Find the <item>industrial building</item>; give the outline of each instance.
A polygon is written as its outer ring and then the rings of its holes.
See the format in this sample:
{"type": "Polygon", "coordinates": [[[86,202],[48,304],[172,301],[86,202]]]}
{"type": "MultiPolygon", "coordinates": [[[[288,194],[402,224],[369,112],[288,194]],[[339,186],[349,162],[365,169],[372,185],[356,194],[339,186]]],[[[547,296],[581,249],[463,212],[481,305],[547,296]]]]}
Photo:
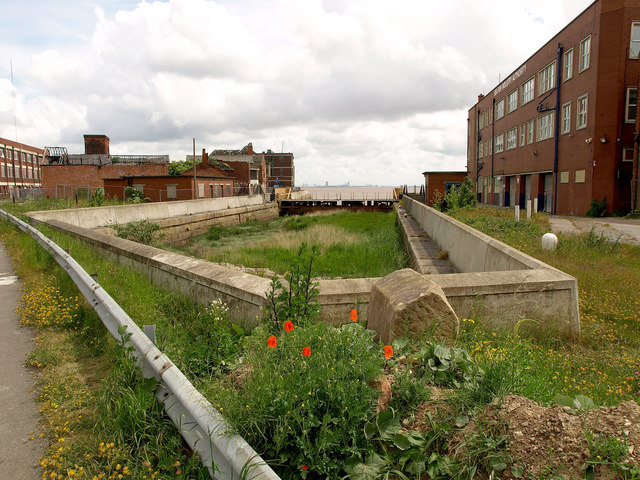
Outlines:
{"type": "Polygon", "coordinates": [[[25,195],[32,193],[39,193],[41,186],[41,171],[40,166],[43,159],[43,149],[10,140],[4,138],[0,138],[0,198],[5,198],[10,197],[17,198],[21,198],[25,195]]]}
{"type": "Polygon", "coordinates": [[[556,214],[585,215],[593,200],[606,200],[607,214],[626,213],[637,208],[638,174],[636,118],[640,72],[640,2],[636,0],[597,0],[488,93],[480,96],[468,113],[467,172],[476,185],[479,202],[492,205],[530,207],[556,214]]]}

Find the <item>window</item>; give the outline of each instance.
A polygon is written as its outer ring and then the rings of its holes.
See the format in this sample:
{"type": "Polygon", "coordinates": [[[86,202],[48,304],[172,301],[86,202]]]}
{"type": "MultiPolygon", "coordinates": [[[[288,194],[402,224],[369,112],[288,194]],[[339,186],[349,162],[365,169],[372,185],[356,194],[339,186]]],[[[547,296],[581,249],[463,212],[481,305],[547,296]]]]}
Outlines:
{"type": "Polygon", "coordinates": [[[572,78],[573,68],[573,47],[564,53],[563,64],[564,71],[563,72],[563,80],[566,81],[572,78]]]}
{"type": "Polygon", "coordinates": [[[629,49],[629,58],[634,59],[638,59],[640,54],[640,22],[633,22],[631,25],[630,46],[629,49]]]}
{"type": "Polygon", "coordinates": [[[562,134],[569,133],[571,128],[571,101],[562,105],[562,123],[561,132],[562,134]]]}
{"type": "Polygon", "coordinates": [[[625,162],[633,162],[634,149],[632,148],[624,148],[623,150],[623,154],[622,161],[625,162]]]}
{"type": "Polygon", "coordinates": [[[485,151],[487,155],[488,156],[489,156],[493,154],[493,139],[491,138],[487,140],[485,147],[485,151]]]}
{"type": "Polygon", "coordinates": [[[554,61],[538,72],[538,82],[539,94],[542,94],[550,90],[555,87],[555,80],[556,62],[554,61]]]}
{"type": "Polygon", "coordinates": [[[504,116],[504,99],[502,99],[496,103],[495,112],[495,119],[498,120],[504,116]]]}
{"type": "Polygon", "coordinates": [[[635,123],[636,117],[637,107],[637,103],[638,91],[636,87],[627,88],[626,104],[625,111],[625,123],[635,123]]]}
{"type": "Polygon", "coordinates": [[[478,116],[478,131],[479,131],[484,128],[484,112],[480,112],[480,113],[478,116]]]}
{"type": "Polygon", "coordinates": [[[177,198],[177,184],[168,184],[166,185],[167,193],[167,198],[173,199],[177,198]]]}
{"type": "Polygon", "coordinates": [[[554,112],[548,112],[548,113],[539,117],[538,118],[537,140],[540,141],[548,139],[553,137],[554,117],[554,112]]]}
{"type": "Polygon", "coordinates": [[[21,152],[21,156],[22,162],[26,162],[26,154],[23,152],[21,152]]]}
{"type": "Polygon", "coordinates": [[[478,143],[478,158],[483,158],[484,156],[484,141],[483,143],[482,141],[478,143]]]}
{"type": "Polygon", "coordinates": [[[564,171],[560,172],[560,183],[568,183],[569,181],[569,171],[564,171]]]}
{"type": "Polygon", "coordinates": [[[498,153],[503,151],[504,147],[504,136],[505,135],[501,134],[496,136],[495,141],[495,152],[498,153]]]}
{"type": "Polygon", "coordinates": [[[526,123],[522,123],[520,126],[520,147],[521,147],[525,146],[526,142],[526,123]]]}
{"type": "Polygon", "coordinates": [[[590,47],[591,37],[589,36],[581,41],[580,46],[579,69],[580,73],[581,72],[589,68],[590,64],[590,47]]]}
{"type": "Polygon", "coordinates": [[[201,183],[199,183],[198,186],[198,197],[200,198],[204,198],[204,190],[205,184],[201,183]]]}
{"type": "Polygon", "coordinates": [[[6,173],[5,164],[3,163],[1,164],[0,165],[0,177],[6,177],[6,173]]]}
{"type": "Polygon", "coordinates": [[[515,149],[517,145],[517,127],[515,127],[507,131],[506,148],[508,150],[515,149]]]}
{"type": "Polygon", "coordinates": [[[534,99],[534,91],[535,77],[532,77],[528,80],[522,86],[522,103],[523,105],[534,99]]]}
{"type": "Polygon", "coordinates": [[[588,95],[584,95],[579,97],[577,101],[577,116],[576,129],[581,129],[586,128],[587,124],[588,95]]]}
{"type": "Polygon", "coordinates": [[[575,178],[574,183],[584,183],[585,181],[585,175],[586,171],[584,170],[576,170],[575,173],[575,178]]]}
{"type": "Polygon", "coordinates": [[[534,140],[534,121],[533,119],[528,122],[527,129],[527,142],[528,144],[532,144],[534,140]]]}
{"type": "Polygon", "coordinates": [[[4,148],[0,147],[0,158],[5,158],[4,152],[4,148]]]}
{"type": "Polygon", "coordinates": [[[517,109],[518,103],[518,92],[519,91],[515,90],[509,94],[507,98],[507,113],[510,113],[517,109]]]}

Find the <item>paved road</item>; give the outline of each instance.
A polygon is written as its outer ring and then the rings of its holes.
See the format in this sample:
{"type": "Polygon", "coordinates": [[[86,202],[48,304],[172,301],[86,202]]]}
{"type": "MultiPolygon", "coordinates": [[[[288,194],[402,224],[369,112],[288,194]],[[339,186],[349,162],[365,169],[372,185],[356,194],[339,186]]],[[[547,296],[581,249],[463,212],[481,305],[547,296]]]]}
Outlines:
{"type": "Polygon", "coordinates": [[[640,245],[640,219],[614,218],[600,218],[557,216],[552,216],[550,220],[553,233],[577,234],[590,232],[593,227],[595,234],[602,234],[613,240],[618,240],[623,243],[628,243],[634,245],[640,245]]]}
{"type": "Polygon", "coordinates": [[[44,452],[44,440],[39,438],[37,424],[39,417],[39,410],[35,402],[34,379],[25,366],[26,355],[34,346],[34,334],[29,328],[21,328],[16,314],[20,285],[18,278],[14,274],[4,245],[0,244],[0,479],[23,480],[34,480],[42,478],[42,470],[39,464],[39,458],[44,452]],[[31,433],[35,433],[35,440],[29,440],[31,433]]]}

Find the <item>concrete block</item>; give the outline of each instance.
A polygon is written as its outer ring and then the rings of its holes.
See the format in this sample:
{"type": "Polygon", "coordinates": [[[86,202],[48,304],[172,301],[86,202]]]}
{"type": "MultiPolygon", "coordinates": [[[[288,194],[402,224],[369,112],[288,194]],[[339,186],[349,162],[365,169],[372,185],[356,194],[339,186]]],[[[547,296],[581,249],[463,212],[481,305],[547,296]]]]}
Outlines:
{"type": "Polygon", "coordinates": [[[435,340],[456,339],[459,329],[459,320],[445,296],[442,290],[437,284],[411,269],[403,269],[390,274],[373,284],[370,300],[368,315],[368,328],[376,331],[381,341],[388,344],[396,337],[415,333],[430,332],[435,340]]]}

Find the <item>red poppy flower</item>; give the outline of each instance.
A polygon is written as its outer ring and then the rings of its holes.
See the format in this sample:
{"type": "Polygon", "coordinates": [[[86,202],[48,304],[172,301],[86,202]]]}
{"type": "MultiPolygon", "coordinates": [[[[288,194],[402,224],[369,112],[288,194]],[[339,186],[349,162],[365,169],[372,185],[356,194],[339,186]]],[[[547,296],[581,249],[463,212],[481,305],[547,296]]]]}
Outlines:
{"type": "Polygon", "coordinates": [[[284,324],[284,328],[286,332],[289,332],[293,330],[294,328],[294,324],[290,321],[286,321],[284,324]]]}
{"type": "Polygon", "coordinates": [[[268,339],[268,344],[269,348],[275,348],[277,345],[277,338],[274,336],[269,336],[268,339]]]}
{"type": "Polygon", "coordinates": [[[302,465],[301,468],[306,471],[308,468],[308,466],[306,465],[302,465]]]}
{"type": "Polygon", "coordinates": [[[310,347],[304,347],[302,351],[303,356],[308,357],[310,357],[311,353],[310,347]]]}
{"type": "Polygon", "coordinates": [[[353,322],[357,322],[358,320],[358,316],[357,311],[356,309],[352,309],[350,312],[350,318],[353,322]]]}
{"type": "Polygon", "coordinates": [[[390,359],[393,355],[393,350],[392,346],[388,345],[387,344],[384,348],[384,354],[386,359],[390,359]]]}

